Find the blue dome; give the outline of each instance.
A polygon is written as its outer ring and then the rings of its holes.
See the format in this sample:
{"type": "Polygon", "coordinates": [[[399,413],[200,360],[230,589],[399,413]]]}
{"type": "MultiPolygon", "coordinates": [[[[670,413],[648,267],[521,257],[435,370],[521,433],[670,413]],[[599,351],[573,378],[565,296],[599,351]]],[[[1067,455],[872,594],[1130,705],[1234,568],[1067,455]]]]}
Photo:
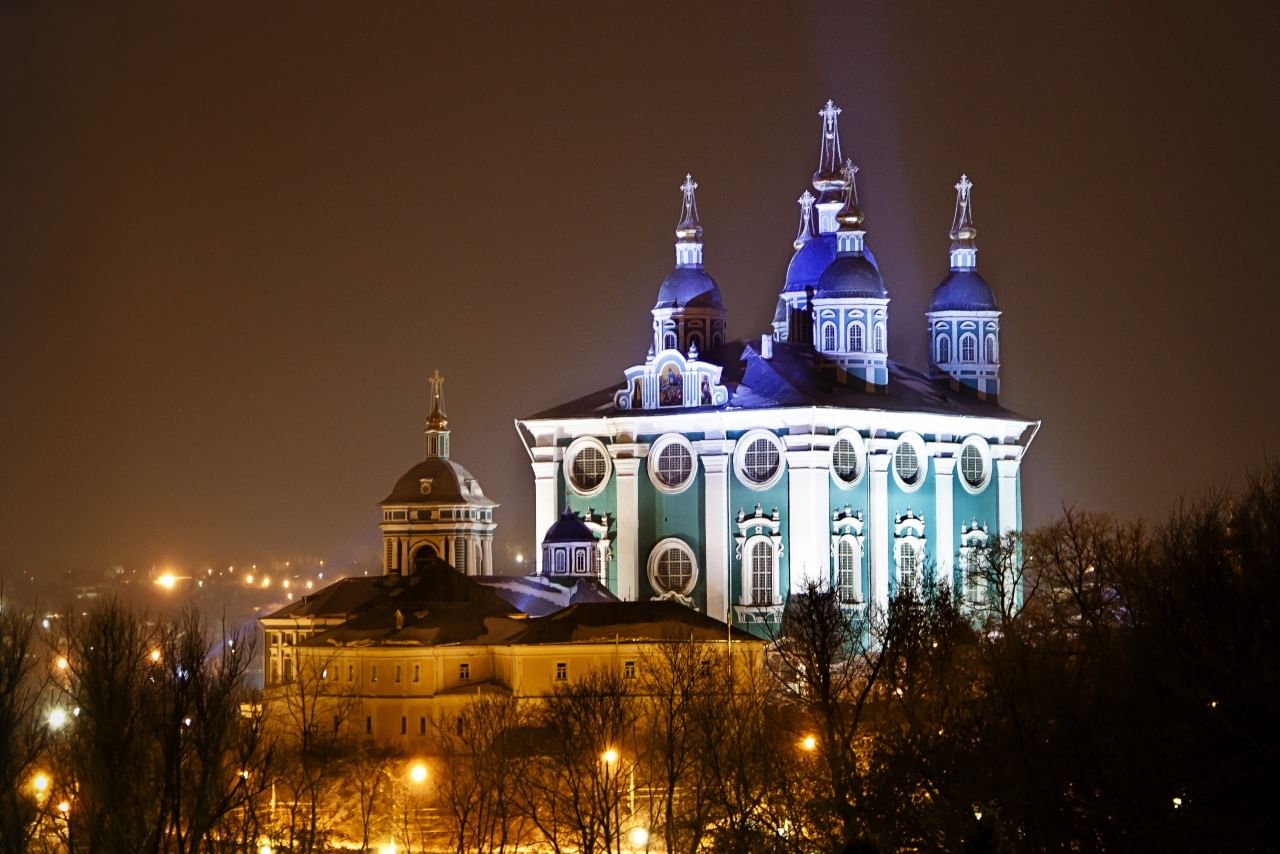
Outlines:
{"type": "Polygon", "coordinates": [[[835,235],[829,233],[820,235],[809,240],[794,254],[786,273],[784,292],[803,292],[809,287],[815,287],[822,274],[835,258],[837,253],[837,241],[835,235]]]}
{"type": "Polygon", "coordinates": [[[987,311],[996,310],[996,302],[992,290],[982,277],[974,270],[953,270],[935,290],[928,311],[978,310],[987,311]]]}
{"type": "Polygon", "coordinates": [[[662,282],[655,308],[697,307],[710,308],[721,308],[722,304],[720,292],[714,280],[700,267],[678,267],[662,282]]]}
{"type": "Polygon", "coordinates": [[[848,254],[837,257],[827,268],[820,277],[815,292],[815,298],[887,298],[888,294],[879,271],[869,258],[862,254],[848,254]]]}
{"type": "Polygon", "coordinates": [[[572,542],[595,542],[594,535],[579,516],[570,509],[566,508],[558,519],[547,531],[543,539],[543,543],[572,542]]]}

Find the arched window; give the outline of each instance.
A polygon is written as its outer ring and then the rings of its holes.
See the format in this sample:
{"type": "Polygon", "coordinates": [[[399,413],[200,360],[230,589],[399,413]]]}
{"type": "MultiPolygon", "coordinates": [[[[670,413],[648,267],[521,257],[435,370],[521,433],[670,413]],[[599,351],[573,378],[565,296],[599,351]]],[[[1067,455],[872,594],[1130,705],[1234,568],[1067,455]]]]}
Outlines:
{"type": "Polygon", "coordinates": [[[556,549],[553,560],[554,566],[553,570],[555,574],[562,575],[567,573],[567,557],[566,550],[562,549],[556,549]]]}
{"type": "Polygon", "coordinates": [[[950,362],[951,358],[951,351],[950,338],[945,334],[940,334],[936,340],[936,363],[943,364],[950,362]]]}
{"type": "Polygon", "coordinates": [[[984,346],[984,360],[986,363],[993,364],[997,361],[996,352],[996,339],[993,334],[989,334],[985,337],[984,346]]]}
{"type": "Polygon", "coordinates": [[[697,565],[693,554],[686,544],[673,538],[669,538],[658,545],[651,556],[649,564],[649,579],[656,592],[660,594],[675,593],[683,596],[688,594],[693,588],[697,575],[697,565]]]}
{"type": "Polygon", "coordinates": [[[976,351],[977,345],[976,337],[970,333],[966,333],[961,336],[959,341],[960,361],[968,363],[976,362],[977,355],[976,351]]]}
{"type": "Polygon", "coordinates": [[[880,354],[885,353],[885,328],[883,323],[877,323],[874,328],[873,337],[873,352],[880,354]]]}
{"type": "Polygon", "coordinates": [[[853,603],[859,601],[858,590],[858,580],[856,576],[858,570],[855,547],[852,541],[845,539],[839,542],[837,548],[836,585],[839,601],[846,603],[853,603]]]}
{"type": "Polygon", "coordinates": [[[574,574],[586,574],[587,568],[587,550],[582,548],[574,549],[573,564],[574,574]]]}
{"type": "Polygon", "coordinates": [[[900,590],[909,588],[918,590],[919,574],[918,555],[913,545],[908,542],[901,542],[899,546],[898,565],[900,590]]]}
{"type": "Polygon", "coordinates": [[[677,339],[674,332],[667,332],[664,336],[664,344],[663,342],[664,349],[675,349],[677,345],[677,339]]]}
{"type": "Polygon", "coordinates": [[[766,605],[773,604],[774,599],[773,582],[773,568],[774,552],[771,543],[764,540],[759,540],[753,546],[751,552],[751,600],[754,605],[766,605]]]}
{"type": "Polygon", "coordinates": [[[850,326],[848,332],[848,351],[856,353],[863,352],[865,344],[864,339],[864,330],[863,325],[859,322],[853,322],[850,326]]]}
{"type": "Polygon", "coordinates": [[[836,350],[836,329],[835,325],[831,323],[826,323],[823,328],[823,351],[830,352],[836,350]]]}

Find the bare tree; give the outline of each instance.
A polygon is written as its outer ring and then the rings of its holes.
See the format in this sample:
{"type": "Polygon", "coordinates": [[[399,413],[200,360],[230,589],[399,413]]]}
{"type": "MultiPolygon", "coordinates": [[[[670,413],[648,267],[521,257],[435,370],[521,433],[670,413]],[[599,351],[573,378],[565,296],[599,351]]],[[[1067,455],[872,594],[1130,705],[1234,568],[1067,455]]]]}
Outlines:
{"type": "Polygon", "coordinates": [[[40,661],[35,631],[36,619],[34,613],[24,614],[14,609],[11,603],[0,600],[0,780],[9,781],[9,785],[0,786],[0,853],[15,854],[26,851],[38,817],[48,810],[51,801],[45,794],[35,791],[31,784],[37,769],[37,762],[44,752],[49,732],[39,714],[39,705],[48,683],[47,673],[49,665],[40,661]]]}

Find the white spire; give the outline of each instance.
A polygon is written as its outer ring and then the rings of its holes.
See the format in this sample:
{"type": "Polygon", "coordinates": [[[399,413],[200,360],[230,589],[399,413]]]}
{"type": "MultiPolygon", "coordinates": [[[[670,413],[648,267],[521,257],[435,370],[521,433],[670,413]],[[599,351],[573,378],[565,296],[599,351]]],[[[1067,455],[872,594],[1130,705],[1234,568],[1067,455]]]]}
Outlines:
{"type": "Polygon", "coordinates": [[[976,241],[977,231],[973,221],[971,198],[972,183],[966,174],[962,174],[959,181],[954,185],[957,194],[950,236],[952,240],[950,252],[952,270],[970,270],[976,268],[976,241]]]}
{"type": "Polygon", "coordinates": [[[858,167],[848,158],[842,168],[842,175],[846,183],[844,204],[834,216],[839,225],[837,234],[838,252],[842,253],[863,252],[863,239],[865,232],[863,224],[866,218],[860,209],[857,198],[856,175],[858,167]]]}
{"type": "Polygon", "coordinates": [[[797,250],[814,237],[812,215],[815,197],[806,189],[801,197],[797,200],[801,208],[801,214],[800,225],[793,246],[797,250]]]}
{"type": "Polygon", "coordinates": [[[697,208],[695,191],[698,187],[697,182],[693,180],[691,174],[686,174],[685,180],[680,187],[683,196],[682,201],[681,219],[676,228],[676,262],[678,266],[702,266],[702,238],[703,230],[700,224],[697,208]]]}
{"type": "Polygon", "coordinates": [[[818,114],[822,120],[819,166],[812,177],[812,185],[817,192],[818,226],[818,234],[827,234],[837,231],[835,213],[843,204],[847,181],[842,172],[843,158],[839,134],[838,118],[842,111],[831,99],[818,114]]]}
{"type": "Polygon", "coordinates": [[[444,410],[443,395],[444,378],[437,368],[427,380],[431,388],[432,408],[426,423],[426,454],[428,458],[449,458],[449,434],[447,417],[444,410]]]}

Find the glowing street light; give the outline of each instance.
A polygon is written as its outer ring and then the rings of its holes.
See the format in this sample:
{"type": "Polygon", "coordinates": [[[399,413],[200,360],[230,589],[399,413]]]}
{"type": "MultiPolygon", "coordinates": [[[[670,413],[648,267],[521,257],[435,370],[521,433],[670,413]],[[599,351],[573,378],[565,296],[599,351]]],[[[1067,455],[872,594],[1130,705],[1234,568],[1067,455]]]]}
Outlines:
{"type": "Polygon", "coordinates": [[[59,655],[55,660],[55,665],[58,670],[65,671],[68,669],[69,665],[68,659],[64,656],[59,655]]]}
{"type": "Polygon", "coordinates": [[[273,854],[273,850],[270,844],[264,841],[260,846],[258,850],[258,854],[273,854]]]}
{"type": "Polygon", "coordinates": [[[48,724],[51,729],[56,730],[61,729],[67,722],[67,714],[65,710],[61,708],[54,708],[49,713],[47,719],[48,724]]]}
{"type": "Polygon", "coordinates": [[[65,800],[59,802],[57,806],[58,811],[64,815],[68,814],[70,810],[71,806],[69,801],[65,800]]]}
{"type": "Polygon", "coordinates": [[[411,768],[409,774],[410,780],[416,784],[422,784],[428,779],[428,770],[425,764],[421,762],[417,762],[411,768]]]}
{"type": "Polygon", "coordinates": [[[393,839],[388,841],[385,845],[380,848],[380,854],[397,854],[397,847],[393,839]]]}
{"type": "Polygon", "coordinates": [[[48,791],[51,785],[51,780],[47,773],[41,772],[36,772],[31,779],[31,788],[38,797],[43,797],[48,791]]]}
{"type": "Polygon", "coordinates": [[[151,650],[149,654],[149,658],[152,663],[158,663],[161,658],[161,651],[157,648],[151,650]]]}
{"type": "Polygon", "coordinates": [[[631,844],[634,848],[642,848],[647,845],[650,837],[649,831],[645,827],[637,826],[629,832],[628,837],[631,844]]]}
{"type": "Polygon", "coordinates": [[[801,748],[808,752],[813,752],[817,746],[817,739],[812,735],[806,735],[801,741],[801,748]]]}
{"type": "Polygon", "coordinates": [[[605,763],[611,765],[617,762],[619,758],[619,755],[616,749],[612,748],[607,748],[604,752],[601,757],[605,763]]]}
{"type": "Polygon", "coordinates": [[[156,578],[155,583],[159,586],[167,590],[172,590],[176,585],[177,578],[170,572],[167,572],[156,578]]]}

